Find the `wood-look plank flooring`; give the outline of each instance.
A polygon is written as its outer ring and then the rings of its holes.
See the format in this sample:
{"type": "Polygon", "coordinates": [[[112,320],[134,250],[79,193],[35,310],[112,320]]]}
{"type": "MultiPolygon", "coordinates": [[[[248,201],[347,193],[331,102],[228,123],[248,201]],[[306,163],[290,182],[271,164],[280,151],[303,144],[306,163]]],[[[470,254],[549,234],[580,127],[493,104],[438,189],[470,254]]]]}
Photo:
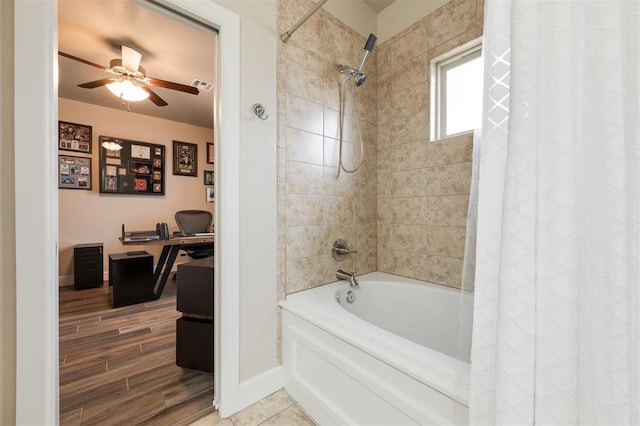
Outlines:
{"type": "Polygon", "coordinates": [[[187,425],[212,412],[213,390],[213,375],[179,367],[175,363],[175,320],[181,316],[176,309],[175,283],[170,281],[165,288],[162,297],[155,301],[113,309],[110,305],[108,284],[96,289],[75,290],[71,287],[61,287],[59,292],[60,372],[60,425],[187,425]]]}

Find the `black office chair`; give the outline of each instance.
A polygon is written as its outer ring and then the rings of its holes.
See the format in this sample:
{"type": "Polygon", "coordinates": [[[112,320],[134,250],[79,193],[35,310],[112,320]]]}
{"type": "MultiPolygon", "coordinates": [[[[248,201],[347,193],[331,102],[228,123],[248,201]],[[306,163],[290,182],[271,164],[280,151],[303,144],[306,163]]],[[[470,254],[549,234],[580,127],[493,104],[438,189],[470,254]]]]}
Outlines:
{"type": "MultiPolygon", "coordinates": [[[[213,216],[211,212],[200,210],[183,210],[175,213],[175,219],[180,231],[180,236],[192,236],[198,233],[207,233],[212,231],[213,216]]],[[[194,259],[199,259],[212,256],[214,251],[213,247],[213,243],[206,243],[202,244],[193,244],[181,246],[181,249],[185,251],[187,255],[194,259]]]]}

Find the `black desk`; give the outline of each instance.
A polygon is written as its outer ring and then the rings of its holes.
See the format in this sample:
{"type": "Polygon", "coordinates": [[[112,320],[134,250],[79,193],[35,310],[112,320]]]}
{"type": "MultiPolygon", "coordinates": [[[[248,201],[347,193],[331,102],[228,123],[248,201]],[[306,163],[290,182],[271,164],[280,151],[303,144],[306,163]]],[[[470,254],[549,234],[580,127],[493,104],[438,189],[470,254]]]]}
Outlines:
{"type": "Polygon", "coordinates": [[[153,279],[154,285],[154,298],[157,299],[160,297],[165,286],[176,258],[181,246],[208,243],[213,243],[215,239],[215,235],[209,235],[205,236],[189,236],[185,237],[179,236],[174,236],[168,239],[162,240],[155,239],[153,240],[129,239],[118,237],[123,245],[159,245],[163,247],[158,262],[154,271],[153,279]]]}

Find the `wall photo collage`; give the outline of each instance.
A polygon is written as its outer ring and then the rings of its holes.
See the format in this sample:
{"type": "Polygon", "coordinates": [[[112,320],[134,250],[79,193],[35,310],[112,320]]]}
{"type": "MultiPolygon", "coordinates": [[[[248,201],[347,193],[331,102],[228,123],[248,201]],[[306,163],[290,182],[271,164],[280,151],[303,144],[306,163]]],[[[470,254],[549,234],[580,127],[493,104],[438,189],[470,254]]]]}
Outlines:
{"type": "MultiPolygon", "coordinates": [[[[99,139],[99,193],[108,193],[144,195],[165,195],[166,149],[165,145],[101,135],[99,139]]],[[[92,126],[64,121],[59,121],[58,151],[73,151],[81,155],[71,155],[59,154],[59,188],[92,190],[92,126]]],[[[177,141],[173,141],[173,175],[197,176],[197,144],[177,141]]],[[[206,200],[212,203],[214,195],[214,171],[205,171],[206,200]]],[[[214,164],[213,155],[213,143],[207,143],[207,164],[214,164]]]]}
{"type": "MultiPolygon", "coordinates": [[[[58,187],[62,189],[73,189],[92,190],[92,182],[91,157],[64,155],[60,154],[58,168],[58,187]]],[[[91,154],[92,150],[92,127],[81,124],[62,121],[59,121],[58,144],[59,150],[70,151],[76,152],[82,154],[91,154]]]]}
{"type": "Polygon", "coordinates": [[[100,193],[136,194],[141,195],[165,195],[164,187],[165,153],[165,146],[156,144],[106,136],[100,136],[99,140],[100,154],[99,160],[100,166],[100,193]]]}

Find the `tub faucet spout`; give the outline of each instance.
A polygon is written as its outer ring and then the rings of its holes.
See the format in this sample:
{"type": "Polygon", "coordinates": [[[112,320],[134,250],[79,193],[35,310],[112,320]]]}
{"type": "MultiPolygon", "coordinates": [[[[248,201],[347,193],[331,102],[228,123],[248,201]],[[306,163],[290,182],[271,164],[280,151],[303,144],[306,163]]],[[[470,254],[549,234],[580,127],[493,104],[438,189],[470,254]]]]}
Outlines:
{"type": "Polygon", "coordinates": [[[349,281],[351,287],[357,288],[359,285],[355,275],[355,273],[348,273],[340,269],[336,273],[336,278],[340,280],[344,280],[349,281]]]}

